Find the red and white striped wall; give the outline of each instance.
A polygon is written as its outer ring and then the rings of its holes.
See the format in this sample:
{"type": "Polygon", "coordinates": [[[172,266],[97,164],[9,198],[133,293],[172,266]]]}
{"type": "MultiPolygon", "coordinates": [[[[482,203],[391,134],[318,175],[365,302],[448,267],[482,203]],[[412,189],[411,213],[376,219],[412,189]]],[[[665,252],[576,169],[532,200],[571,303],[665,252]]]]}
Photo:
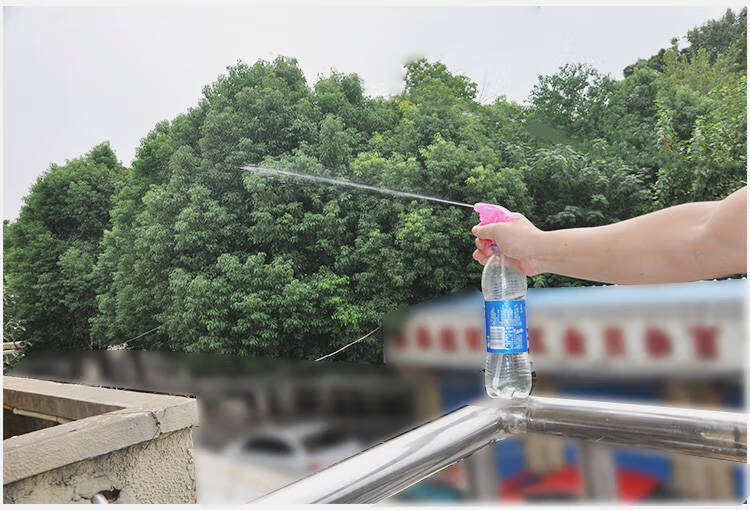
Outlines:
{"type": "MultiPolygon", "coordinates": [[[[744,364],[744,301],[734,303],[651,303],[646,306],[580,308],[565,306],[536,310],[529,304],[528,311],[529,345],[536,369],[547,373],[592,374],[619,376],[626,375],[679,375],[688,376],[741,372],[744,364]]],[[[483,313],[480,300],[477,307],[422,306],[408,317],[399,335],[387,341],[386,354],[388,364],[451,368],[482,369],[485,355],[483,313]]]]}

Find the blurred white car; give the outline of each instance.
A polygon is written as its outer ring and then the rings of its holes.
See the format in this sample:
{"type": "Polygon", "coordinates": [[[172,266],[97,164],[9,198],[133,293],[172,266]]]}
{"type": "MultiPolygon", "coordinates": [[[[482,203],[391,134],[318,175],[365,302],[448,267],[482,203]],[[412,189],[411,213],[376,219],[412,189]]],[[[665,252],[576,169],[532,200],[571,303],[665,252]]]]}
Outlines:
{"type": "Polygon", "coordinates": [[[296,476],[303,476],[320,470],[361,451],[362,444],[339,429],[323,422],[309,422],[294,424],[282,425],[260,429],[227,445],[223,451],[225,455],[247,464],[269,468],[296,476]]]}

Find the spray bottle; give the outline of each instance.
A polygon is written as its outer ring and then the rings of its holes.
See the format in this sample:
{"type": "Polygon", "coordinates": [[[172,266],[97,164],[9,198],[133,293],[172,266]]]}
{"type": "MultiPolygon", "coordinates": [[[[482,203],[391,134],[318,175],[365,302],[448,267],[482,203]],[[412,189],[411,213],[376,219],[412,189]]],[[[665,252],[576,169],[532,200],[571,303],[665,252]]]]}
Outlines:
{"type": "MultiPolygon", "coordinates": [[[[486,338],[486,350],[485,385],[487,394],[493,398],[525,398],[530,394],[532,386],[532,369],[528,349],[525,299],[527,290],[526,277],[506,263],[504,255],[498,250],[497,244],[489,240],[482,240],[485,245],[483,249],[492,249],[492,254],[486,263],[482,275],[482,291],[484,299],[486,338]]],[[[518,217],[501,206],[483,203],[476,203],[473,209],[480,214],[480,223],[484,225],[492,223],[509,221],[518,217]]]]}

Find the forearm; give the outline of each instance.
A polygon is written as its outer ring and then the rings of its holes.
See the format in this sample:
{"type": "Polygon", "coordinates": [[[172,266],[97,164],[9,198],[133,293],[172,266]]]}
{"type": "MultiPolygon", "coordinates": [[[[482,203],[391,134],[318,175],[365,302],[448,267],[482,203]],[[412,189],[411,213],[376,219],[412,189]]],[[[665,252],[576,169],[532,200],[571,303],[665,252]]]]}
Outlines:
{"type": "Polygon", "coordinates": [[[714,251],[719,247],[712,246],[708,228],[715,210],[716,202],[698,202],[676,206],[606,226],[544,232],[537,259],[541,272],[550,272],[593,281],[627,284],[688,281],[723,276],[726,264],[717,263],[714,251]]]}

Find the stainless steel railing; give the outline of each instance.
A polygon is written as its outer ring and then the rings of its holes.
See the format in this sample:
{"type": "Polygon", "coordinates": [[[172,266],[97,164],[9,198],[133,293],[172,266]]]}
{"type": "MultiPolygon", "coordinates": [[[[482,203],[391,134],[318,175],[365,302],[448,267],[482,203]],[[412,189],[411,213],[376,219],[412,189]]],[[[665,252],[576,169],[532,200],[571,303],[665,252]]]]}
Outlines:
{"type": "Polygon", "coordinates": [[[739,462],[747,462],[747,441],[746,434],[747,416],[741,413],[657,406],[547,398],[529,398],[529,405],[523,409],[519,424],[528,432],[544,433],[567,437],[608,443],[739,462]]]}
{"type": "Polygon", "coordinates": [[[521,401],[483,400],[461,408],[271,493],[255,501],[262,504],[285,503],[373,503],[389,497],[490,444],[514,434],[544,433],[642,448],[647,448],[745,463],[747,456],[746,415],[739,413],[564,399],[532,397],[521,401]]]}

